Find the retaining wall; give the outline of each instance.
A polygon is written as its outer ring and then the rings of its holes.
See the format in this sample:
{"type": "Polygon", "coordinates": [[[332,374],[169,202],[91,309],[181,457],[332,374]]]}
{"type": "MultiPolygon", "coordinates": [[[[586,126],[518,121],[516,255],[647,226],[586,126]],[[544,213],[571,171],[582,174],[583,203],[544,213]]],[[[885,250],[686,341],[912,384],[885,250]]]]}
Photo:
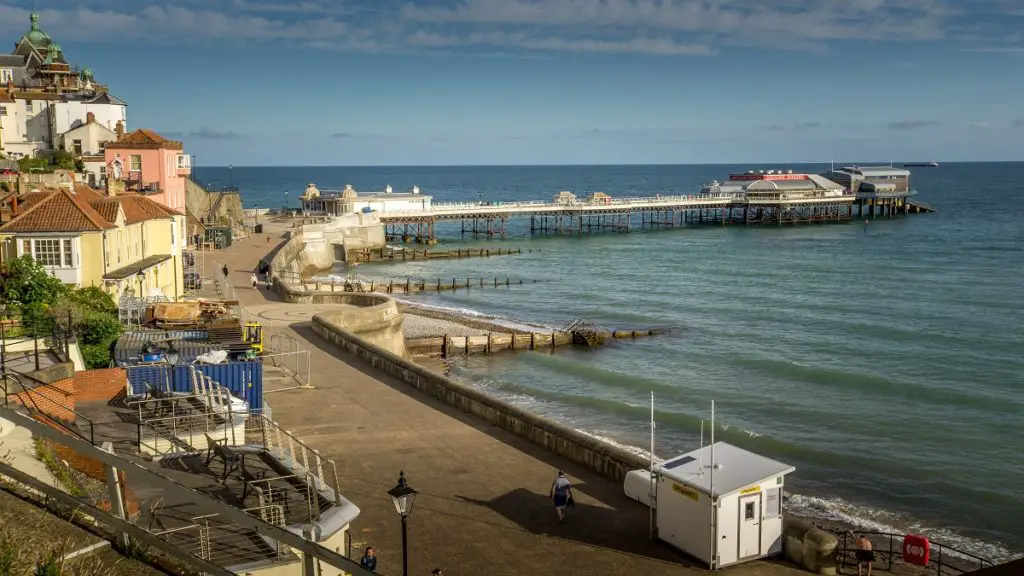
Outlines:
{"type": "Polygon", "coordinates": [[[313,329],[317,334],[376,368],[408,384],[433,397],[546,449],[555,454],[585,466],[617,482],[622,482],[628,471],[648,468],[649,462],[640,457],[610,445],[555,422],[521,409],[421,367],[410,360],[385,349],[348,330],[345,316],[332,313],[317,314],[313,319],[313,329]]]}
{"type": "MultiPolygon", "coordinates": [[[[336,320],[353,332],[359,333],[362,338],[380,348],[400,357],[407,357],[402,330],[402,320],[405,316],[400,313],[394,300],[382,295],[363,293],[306,290],[306,286],[294,286],[291,282],[312,272],[328,269],[333,265],[334,259],[320,225],[309,225],[297,230],[278,251],[270,262],[275,292],[286,302],[308,304],[341,304],[352,306],[351,310],[335,311],[336,320]]],[[[372,216],[360,214],[351,216],[372,216]]]]}

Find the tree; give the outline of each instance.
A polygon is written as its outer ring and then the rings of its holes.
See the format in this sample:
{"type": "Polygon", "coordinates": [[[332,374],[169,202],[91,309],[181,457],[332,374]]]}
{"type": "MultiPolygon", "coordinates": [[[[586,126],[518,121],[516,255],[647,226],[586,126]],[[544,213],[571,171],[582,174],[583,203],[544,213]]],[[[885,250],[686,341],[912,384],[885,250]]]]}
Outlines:
{"type": "Polygon", "coordinates": [[[0,277],[0,303],[19,308],[27,321],[38,320],[40,315],[49,309],[50,305],[59,301],[69,293],[68,287],[54,277],[38,262],[28,255],[24,255],[8,262],[0,277]]]}

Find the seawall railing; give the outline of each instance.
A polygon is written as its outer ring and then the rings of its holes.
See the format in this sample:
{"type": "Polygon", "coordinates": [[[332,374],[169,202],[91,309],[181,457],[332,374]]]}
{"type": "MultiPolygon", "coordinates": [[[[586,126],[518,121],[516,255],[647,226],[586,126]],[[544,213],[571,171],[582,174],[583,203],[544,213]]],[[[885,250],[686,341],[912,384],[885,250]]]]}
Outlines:
{"type": "MultiPolygon", "coordinates": [[[[992,561],[974,554],[937,542],[931,541],[928,568],[934,569],[936,576],[957,575],[996,565],[992,561]]],[[[868,531],[858,531],[857,534],[864,535],[872,542],[875,555],[874,568],[891,571],[901,565],[909,565],[903,559],[903,542],[906,535],[886,532],[868,531]]],[[[847,531],[832,530],[839,541],[837,562],[841,570],[848,566],[857,566],[855,538],[847,531]]]]}

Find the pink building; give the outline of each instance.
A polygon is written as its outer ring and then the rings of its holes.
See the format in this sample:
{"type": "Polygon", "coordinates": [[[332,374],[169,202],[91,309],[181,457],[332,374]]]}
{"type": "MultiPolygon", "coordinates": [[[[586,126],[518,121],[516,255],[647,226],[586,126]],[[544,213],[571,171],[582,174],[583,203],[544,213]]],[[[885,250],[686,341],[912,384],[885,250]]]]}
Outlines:
{"type": "Polygon", "coordinates": [[[138,129],[130,133],[124,134],[115,142],[108,142],[105,147],[106,178],[109,183],[123,183],[125,189],[143,194],[169,208],[184,213],[186,204],[185,189],[185,180],[191,172],[190,156],[184,152],[182,142],[169,140],[148,129],[138,129]]]}

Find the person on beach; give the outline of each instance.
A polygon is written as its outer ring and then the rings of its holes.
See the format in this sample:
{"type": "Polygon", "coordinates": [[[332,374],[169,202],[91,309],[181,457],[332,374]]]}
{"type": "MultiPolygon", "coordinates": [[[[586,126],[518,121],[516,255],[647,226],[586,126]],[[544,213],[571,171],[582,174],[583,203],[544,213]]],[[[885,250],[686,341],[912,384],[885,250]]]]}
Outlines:
{"type": "Polygon", "coordinates": [[[229,273],[228,267],[224,264],[222,268],[222,273],[224,277],[225,280],[227,280],[229,273]]]}
{"type": "Polygon", "coordinates": [[[550,490],[550,496],[553,500],[554,506],[560,522],[563,522],[565,517],[565,509],[572,497],[571,484],[562,470],[559,470],[550,490]]]}
{"type": "Polygon", "coordinates": [[[372,547],[366,547],[364,555],[360,560],[360,566],[365,569],[376,574],[377,559],[375,555],[375,549],[372,547]]]}
{"type": "Polygon", "coordinates": [[[871,541],[863,533],[857,537],[855,545],[855,554],[857,562],[858,572],[858,576],[865,576],[863,572],[864,566],[868,567],[866,576],[871,576],[872,572],[873,563],[875,559],[875,555],[871,541]]]}

